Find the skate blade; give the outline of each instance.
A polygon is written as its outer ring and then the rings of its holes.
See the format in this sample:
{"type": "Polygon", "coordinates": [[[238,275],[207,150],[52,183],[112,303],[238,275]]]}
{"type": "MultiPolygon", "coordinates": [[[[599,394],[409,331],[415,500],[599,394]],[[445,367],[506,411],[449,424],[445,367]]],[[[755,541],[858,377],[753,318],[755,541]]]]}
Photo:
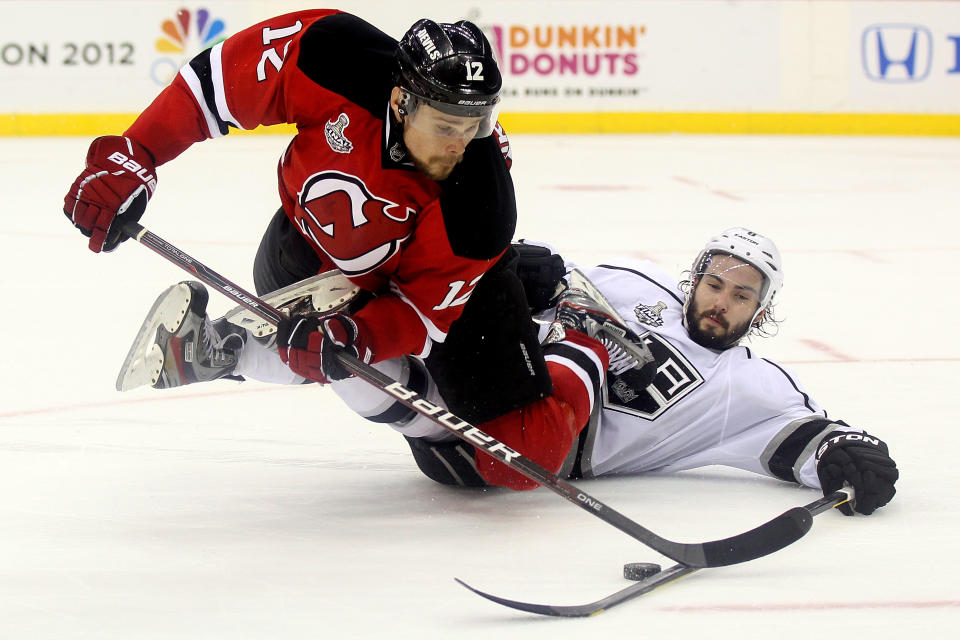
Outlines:
{"type": "Polygon", "coordinates": [[[579,289],[598,302],[608,316],[625,328],[623,329],[607,322],[601,325],[603,332],[630,355],[641,366],[652,361],[651,355],[638,348],[634,341],[642,340],[629,327],[624,319],[615,308],[584,273],[574,267],[568,275],[570,289],[579,289]]]}
{"type": "Polygon", "coordinates": [[[625,320],[608,300],[586,276],[583,272],[575,268],[568,273],[569,288],[572,290],[579,289],[600,304],[606,314],[621,324],[626,326],[625,320]]]}
{"type": "Polygon", "coordinates": [[[164,359],[163,349],[156,343],[158,330],[162,327],[171,334],[178,330],[189,308],[192,296],[192,292],[186,284],[181,283],[170,287],[159,296],[148,313],[123,363],[116,382],[116,390],[126,391],[145,385],[155,385],[159,379],[163,369],[164,359]]]}
{"type": "MultiPolygon", "coordinates": [[[[311,310],[323,313],[339,311],[347,307],[348,303],[362,291],[338,270],[332,270],[308,278],[262,296],[263,301],[285,313],[290,313],[290,309],[309,295],[311,310]]],[[[260,338],[274,334],[277,326],[271,321],[267,321],[257,314],[241,305],[227,312],[223,317],[230,323],[249,330],[253,336],[260,338]]]]}

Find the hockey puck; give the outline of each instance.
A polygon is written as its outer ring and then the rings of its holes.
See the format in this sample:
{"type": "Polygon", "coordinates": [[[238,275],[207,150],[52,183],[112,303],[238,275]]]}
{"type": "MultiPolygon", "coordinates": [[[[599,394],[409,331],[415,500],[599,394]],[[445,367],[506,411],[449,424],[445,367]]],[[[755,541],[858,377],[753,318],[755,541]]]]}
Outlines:
{"type": "Polygon", "coordinates": [[[623,576],[625,579],[637,581],[643,580],[655,575],[661,571],[661,565],[654,563],[648,563],[639,562],[635,563],[628,563],[623,566],[623,576]]]}

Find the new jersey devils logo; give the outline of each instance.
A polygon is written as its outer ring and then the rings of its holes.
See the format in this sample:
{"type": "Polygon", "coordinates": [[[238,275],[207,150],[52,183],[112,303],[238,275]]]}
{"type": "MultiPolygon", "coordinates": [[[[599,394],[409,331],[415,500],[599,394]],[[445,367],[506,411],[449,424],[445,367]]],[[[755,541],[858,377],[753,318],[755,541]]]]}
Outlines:
{"type": "Polygon", "coordinates": [[[301,211],[297,212],[297,221],[302,232],[328,254],[345,275],[357,275],[369,272],[387,261],[398,251],[400,243],[413,231],[409,222],[414,210],[373,195],[361,179],[352,175],[336,171],[325,171],[309,177],[298,195],[301,211]]]}

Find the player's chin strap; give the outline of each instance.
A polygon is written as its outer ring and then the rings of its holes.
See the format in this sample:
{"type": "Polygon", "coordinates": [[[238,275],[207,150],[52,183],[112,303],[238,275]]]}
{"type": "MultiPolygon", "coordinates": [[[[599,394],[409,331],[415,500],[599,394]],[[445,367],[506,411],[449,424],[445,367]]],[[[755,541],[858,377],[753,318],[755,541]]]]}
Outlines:
{"type": "MultiPolygon", "coordinates": [[[[795,507],[751,530],[725,539],[698,543],[680,543],[663,538],[567,482],[445,409],[429,402],[423,397],[353,356],[339,351],[336,359],[349,371],[445,429],[467,443],[485,452],[499,461],[658,552],[688,567],[697,568],[718,567],[749,561],[772,553],[796,541],[808,532],[812,524],[813,514],[806,507],[795,507]]],[[[122,232],[167,259],[263,319],[275,325],[285,318],[282,313],[256,296],[233,283],[137,223],[129,222],[122,224],[122,232]]],[[[846,493],[836,492],[826,498],[834,503],[850,499],[846,493]]]]}

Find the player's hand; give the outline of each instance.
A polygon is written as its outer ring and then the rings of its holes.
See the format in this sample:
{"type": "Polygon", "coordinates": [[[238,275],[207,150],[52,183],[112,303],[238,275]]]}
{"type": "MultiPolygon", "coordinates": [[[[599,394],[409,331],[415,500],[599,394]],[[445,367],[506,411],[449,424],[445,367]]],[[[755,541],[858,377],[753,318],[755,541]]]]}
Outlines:
{"type": "Polygon", "coordinates": [[[561,289],[566,270],[564,260],[548,246],[527,243],[522,240],[518,243],[513,243],[512,247],[517,252],[517,273],[522,283],[531,311],[537,313],[551,307],[561,289]]]}
{"type": "Polygon", "coordinates": [[[111,251],[126,238],[121,232],[120,227],[123,222],[139,220],[157,185],[155,168],[153,158],[146,148],[127,137],[115,136],[104,136],[96,139],[91,143],[86,159],[86,168],[74,182],[64,200],[64,213],[83,234],[90,238],[89,247],[94,252],[111,251]]]}
{"type": "Polygon", "coordinates": [[[278,323],[277,344],[280,356],[293,372],[304,377],[324,384],[349,377],[353,375],[339,364],[335,356],[336,350],[341,349],[367,363],[372,362],[374,355],[369,346],[370,342],[365,336],[365,328],[345,314],[333,313],[323,315],[313,313],[293,316],[278,323]]]}
{"type": "Polygon", "coordinates": [[[817,470],[824,496],[834,492],[846,484],[852,485],[856,493],[852,508],[848,502],[838,508],[846,515],[853,515],[854,511],[866,515],[887,504],[896,492],[894,485],[899,476],[896,464],[889,456],[887,444],[877,438],[866,434],[834,431],[823,439],[817,452],[817,470]]]}

